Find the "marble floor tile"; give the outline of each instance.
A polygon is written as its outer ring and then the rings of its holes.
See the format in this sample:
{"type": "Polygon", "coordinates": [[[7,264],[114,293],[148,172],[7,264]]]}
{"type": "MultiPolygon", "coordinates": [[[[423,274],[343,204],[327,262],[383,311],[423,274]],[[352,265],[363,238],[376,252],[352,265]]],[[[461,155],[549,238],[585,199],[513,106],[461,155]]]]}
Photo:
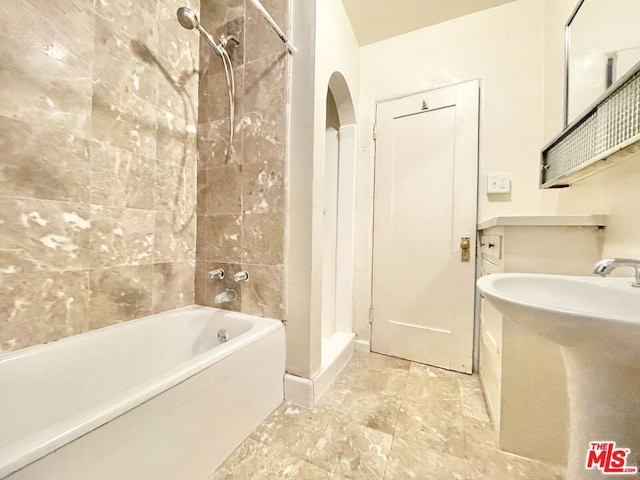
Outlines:
{"type": "Polygon", "coordinates": [[[343,478],[331,473],[328,471],[309,463],[305,462],[301,467],[295,480],[340,480],[343,478]]]}
{"type": "Polygon", "coordinates": [[[478,420],[472,417],[464,416],[463,418],[465,437],[466,443],[483,444],[495,447],[497,444],[497,433],[492,424],[487,422],[478,420]]]}
{"type": "Polygon", "coordinates": [[[357,424],[392,435],[394,434],[401,405],[401,399],[399,396],[382,394],[377,392],[372,392],[366,389],[354,389],[345,396],[342,406],[340,417],[344,421],[357,424]]]}
{"type": "Polygon", "coordinates": [[[393,441],[385,476],[386,480],[406,480],[410,479],[427,480],[474,480],[482,478],[475,475],[474,470],[467,460],[435,451],[425,446],[396,437],[393,441]]]}
{"type": "Polygon", "coordinates": [[[452,400],[459,399],[460,395],[460,389],[457,380],[451,372],[437,368],[413,363],[411,367],[409,374],[405,391],[405,397],[415,402],[429,402],[433,400],[443,400],[447,399],[452,400]]]}
{"type": "Polygon", "coordinates": [[[343,424],[336,422],[327,428],[325,434],[318,442],[309,459],[310,463],[325,469],[335,474],[349,478],[367,480],[382,479],[393,437],[387,434],[355,424],[343,424]]]}
{"type": "Polygon", "coordinates": [[[448,380],[454,383],[457,383],[459,378],[463,374],[454,371],[425,364],[411,362],[409,371],[413,376],[433,379],[434,378],[444,380],[448,380]]]}
{"type": "Polygon", "coordinates": [[[455,373],[455,377],[459,385],[462,392],[472,390],[476,390],[481,388],[480,377],[476,374],[471,375],[455,373]]]}
{"type": "Polygon", "coordinates": [[[343,384],[349,386],[355,383],[360,376],[366,371],[366,367],[359,365],[352,361],[346,365],[335,380],[335,384],[343,384]]]}
{"type": "Polygon", "coordinates": [[[347,395],[352,392],[353,384],[347,384],[335,381],[329,387],[316,402],[316,408],[329,409],[343,409],[344,402],[347,395]]]}
{"type": "Polygon", "coordinates": [[[360,376],[355,381],[352,385],[355,388],[385,395],[398,395],[402,393],[407,385],[408,374],[405,370],[389,369],[369,369],[360,376]]]}
{"type": "Polygon", "coordinates": [[[453,400],[435,400],[429,403],[415,402],[408,400],[404,401],[401,408],[395,433],[396,436],[425,446],[441,452],[463,458],[466,454],[465,433],[460,401],[455,399],[453,400]]]}
{"type": "Polygon", "coordinates": [[[309,428],[313,427],[322,428],[326,427],[332,423],[335,415],[334,411],[318,406],[312,409],[305,408],[300,406],[284,402],[262,423],[267,424],[273,423],[288,424],[294,424],[304,428],[309,428]]]}
{"type": "MultiPolygon", "coordinates": [[[[264,422],[251,434],[250,438],[278,450],[287,452],[287,453],[303,460],[307,460],[310,456],[317,442],[321,439],[325,432],[326,427],[321,427],[320,424],[312,420],[305,423],[299,423],[292,421],[291,417],[285,418],[272,417],[264,422]]],[[[296,417],[300,420],[300,416],[296,417]]]]}
{"type": "Polygon", "coordinates": [[[460,390],[460,396],[462,404],[463,414],[466,416],[471,417],[486,423],[490,422],[482,390],[478,381],[472,377],[470,378],[464,378],[459,382],[460,390]]]}
{"type": "Polygon", "coordinates": [[[249,438],[221,465],[209,480],[292,480],[298,478],[304,462],[299,459],[249,438]]]}
{"type": "Polygon", "coordinates": [[[466,375],[381,355],[357,352],[312,409],[284,403],[269,416],[220,468],[211,480],[232,479],[355,480],[505,480],[509,479],[564,480],[562,469],[505,453],[497,449],[496,434],[488,416],[477,376],[466,375]]]}
{"type": "Polygon", "coordinates": [[[409,371],[412,364],[410,361],[394,357],[374,353],[358,352],[354,352],[351,362],[356,365],[363,366],[370,370],[371,369],[385,369],[409,371]]]}

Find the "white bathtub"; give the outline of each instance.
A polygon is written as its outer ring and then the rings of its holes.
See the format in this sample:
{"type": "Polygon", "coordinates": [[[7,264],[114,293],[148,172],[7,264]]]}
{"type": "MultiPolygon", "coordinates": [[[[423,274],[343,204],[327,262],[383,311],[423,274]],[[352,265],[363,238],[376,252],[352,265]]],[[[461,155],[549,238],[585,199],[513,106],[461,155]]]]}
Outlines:
{"type": "Polygon", "coordinates": [[[191,306],[0,356],[0,479],[19,480],[84,480],[205,479],[282,400],[285,357],[284,327],[280,322],[206,307],[191,306]],[[228,330],[231,340],[220,345],[217,336],[220,329],[228,330]]]}

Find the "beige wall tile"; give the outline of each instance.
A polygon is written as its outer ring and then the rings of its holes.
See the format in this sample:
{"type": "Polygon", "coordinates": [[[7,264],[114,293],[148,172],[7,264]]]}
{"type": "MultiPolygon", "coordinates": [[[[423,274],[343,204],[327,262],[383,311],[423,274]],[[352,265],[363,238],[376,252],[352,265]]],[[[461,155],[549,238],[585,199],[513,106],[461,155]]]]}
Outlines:
{"type": "MultiPolygon", "coordinates": [[[[213,285],[205,275],[205,259],[207,268],[222,261],[233,269],[242,261],[242,267],[250,273],[250,281],[239,286],[242,295],[241,310],[246,313],[279,318],[283,317],[284,202],[286,195],[286,56],[281,42],[253,6],[240,0],[205,0],[201,6],[201,22],[216,34],[233,34],[241,40],[241,46],[230,51],[236,74],[236,114],[235,137],[228,156],[229,141],[228,106],[225,75],[219,58],[205,43],[200,44],[200,85],[198,131],[198,229],[196,255],[200,262],[200,271],[196,278],[197,300],[209,306],[216,292],[212,292],[213,285]]],[[[281,24],[286,24],[288,3],[283,0],[266,0],[265,5],[281,24]]]]}
{"type": "Polygon", "coordinates": [[[90,278],[89,326],[91,330],[152,314],[152,265],[148,265],[126,266],[110,268],[98,268],[91,271],[90,278]]]}
{"type": "Polygon", "coordinates": [[[216,168],[207,171],[207,187],[205,199],[205,207],[207,215],[219,215],[240,214],[242,211],[242,191],[244,175],[242,169],[236,166],[230,166],[226,167],[216,168]]]}
{"type": "MultiPolygon", "coordinates": [[[[209,48],[205,49],[205,44],[201,44],[200,70],[199,107],[198,121],[200,124],[209,123],[218,120],[228,120],[229,112],[229,102],[226,76],[222,61],[218,55],[209,48]]],[[[236,118],[241,118],[246,100],[242,93],[245,79],[245,68],[237,65],[234,69],[235,90],[236,94],[234,98],[236,118]]]]}
{"type": "Polygon", "coordinates": [[[201,17],[203,20],[210,28],[215,29],[239,17],[244,17],[245,11],[245,0],[201,0],[201,17]]]}
{"type": "Polygon", "coordinates": [[[195,157],[183,157],[181,156],[177,158],[165,159],[158,157],[156,163],[155,198],[155,209],[159,211],[166,211],[190,214],[194,213],[196,209],[196,183],[197,179],[196,162],[195,157]]]}
{"type": "Polygon", "coordinates": [[[139,155],[127,150],[115,148],[103,143],[92,143],[89,147],[91,168],[91,204],[118,207],[140,208],[150,210],[154,208],[154,192],[155,159],[139,155]]]}
{"type": "Polygon", "coordinates": [[[189,262],[162,263],[153,265],[152,304],[153,313],[158,313],[194,303],[194,291],[195,285],[194,280],[195,264],[189,262]]]}
{"type": "Polygon", "coordinates": [[[196,231],[196,215],[176,214],[164,212],[155,212],[155,218],[154,255],[153,259],[154,263],[179,262],[191,262],[195,260],[196,231]]]}
{"type": "Polygon", "coordinates": [[[285,164],[282,162],[243,165],[242,176],[242,206],[244,214],[284,214],[285,188],[285,164]]]}
{"type": "Polygon", "coordinates": [[[126,209],[97,206],[91,206],[91,267],[111,267],[128,265],[151,264],[153,257],[154,235],[154,212],[149,210],[126,209]]]}
{"type": "Polygon", "coordinates": [[[201,305],[207,306],[207,283],[208,275],[207,262],[203,261],[197,260],[195,270],[195,285],[194,300],[196,304],[201,305]]]}
{"type": "Polygon", "coordinates": [[[86,331],[88,327],[89,279],[89,271],[67,271],[65,272],[56,272],[16,274],[0,274],[0,304],[5,312],[0,323],[0,353],[27,347],[35,344],[44,343],[86,331]]]}
{"type": "Polygon", "coordinates": [[[280,214],[266,214],[264,215],[244,215],[242,221],[242,262],[247,264],[274,265],[282,264],[283,260],[284,232],[284,215],[280,214]]]}
{"type": "Polygon", "coordinates": [[[265,317],[283,319],[283,269],[282,265],[270,266],[267,267],[254,265],[242,265],[242,269],[249,273],[249,281],[241,283],[242,295],[242,312],[265,317]]]}
{"type": "Polygon", "coordinates": [[[74,135],[86,138],[92,129],[89,120],[91,114],[93,38],[93,19],[88,15],[80,28],[69,21],[50,21],[49,16],[34,9],[24,0],[13,1],[0,4],[0,27],[3,34],[2,49],[2,71],[0,75],[0,115],[54,128],[63,127],[74,135]],[[42,48],[49,45],[53,48],[42,48]]]}
{"type": "Polygon", "coordinates": [[[0,266],[2,273],[23,273],[39,271],[52,271],[88,268],[90,259],[89,250],[90,222],[89,206],[62,202],[5,197],[0,197],[0,266]]]}
{"type": "Polygon", "coordinates": [[[158,7],[158,2],[154,0],[111,0],[95,2],[96,12],[100,17],[105,19],[132,37],[140,41],[144,41],[152,50],[157,51],[157,43],[158,27],[157,23],[158,7]]]}
{"type": "Polygon", "coordinates": [[[192,160],[196,157],[197,140],[195,120],[187,121],[185,118],[168,111],[158,110],[156,152],[158,158],[164,160],[165,163],[169,162],[191,168],[195,166],[192,160]]]}
{"type": "Polygon", "coordinates": [[[286,54],[282,53],[275,55],[261,58],[246,64],[245,67],[244,87],[245,95],[244,101],[246,106],[245,111],[260,111],[273,118],[281,111],[284,115],[286,103],[285,91],[286,85],[286,54]]]}
{"type": "Polygon", "coordinates": [[[127,149],[135,153],[149,157],[155,157],[156,151],[156,129],[157,113],[154,105],[131,94],[119,96],[117,92],[107,84],[97,83],[94,87],[92,99],[92,113],[91,117],[92,131],[92,138],[98,142],[103,142],[116,148],[127,149]]]}
{"type": "Polygon", "coordinates": [[[205,258],[210,261],[240,263],[241,251],[242,217],[238,215],[219,215],[215,216],[208,216],[205,225],[205,231],[199,237],[204,243],[205,258]]]}
{"type": "Polygon", "coordinates": [[[253,111],[245,114],[242,131],[243,137],[243,164],[245,165],[257,163],[260,164],[279,162],[284,164],[286,159],[286,134],[285,117],[281,112],[253,111]]]}
{"type": "MultiPolygon", "coordinates": [[[[264,19],[259,11],[250,3],[248,3],[246,14],[246,40],[247,44],[246,53],[246,61],[250,62],[254,60],[282,52],[284,48],[282,41],[274,33],[270,26],[264,19]]],[[[280,25],[287,25],[288,21],[288,2],[285,0],[263,0],[262,3],[274,19],[280,25]]]]}
{"type": "Polygon", "coordinates": [[[0,4],[0,26],[4,34],[2,45],[3,68],[0,74],[0,145],[3,151],[0,167],[0,306],[8,313],[0,325],[0,351],[14,350],[194,302],[195,242],[199,36],[178,26],[174,11],[185,3],[199,11],[199,0],[111,0],[107,2],[19,0],[0,4]]]}
{"type": "Polygon", "coordinates": [[[54,124],[47,124],[39,120],[22,121],[12,118],[0,116],[0,145],[2,149],[2,155],[0,159],[0,191],[5,195],[85,203],[89,201],[90,170],[89,165],[88,142],[79,137],[68,135],[66,127],[54,124]],[[43,149],[42,145],[48,145],[51,149],[43,149]]]}
{"type": "Polygon", "coordinates": [[[240,165],[243,161],[243,137],[242,132],[245,125],[244,119],[240,115],[239,111],[236,117],[234,139],[230,153],[227,155],[230,131],[228,118],[211,121],[206,123],[202,123],[198,125],[198,167],[201,169],[207,169],[232,165],[240,165]]]}

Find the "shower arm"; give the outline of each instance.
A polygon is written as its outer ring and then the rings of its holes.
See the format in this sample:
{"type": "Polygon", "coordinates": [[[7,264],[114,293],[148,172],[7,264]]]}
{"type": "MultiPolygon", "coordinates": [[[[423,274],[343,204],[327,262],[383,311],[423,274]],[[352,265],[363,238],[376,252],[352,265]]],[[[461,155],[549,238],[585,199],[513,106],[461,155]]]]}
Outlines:
{"type": "Polygon", "coordinates": [[[197,25],[196,27],[197,29],[211,46],[212,46],[217,53],[222,56],[222,48],[208,32],[201,25],[197,25]]]}
{"type": "Polygon", "coordinates": [[[278,25],[259,0],[251,0],[254,6],[258,9],[265,19],[283,42],[289,52],[289,53],[293,54],[297,53],[297,49],[293,46],[283,31],[278,25]]]}

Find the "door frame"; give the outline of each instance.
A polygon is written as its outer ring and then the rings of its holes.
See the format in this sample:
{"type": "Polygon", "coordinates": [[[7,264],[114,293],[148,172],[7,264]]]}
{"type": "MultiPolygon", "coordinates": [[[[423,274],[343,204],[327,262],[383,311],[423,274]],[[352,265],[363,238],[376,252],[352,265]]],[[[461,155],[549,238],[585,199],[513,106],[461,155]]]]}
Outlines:
{"type": "MultiPolygon", "coordinates": [[[[467,85],[471,87],[472,97],[468,105],[476,109],[477,120],[476,139],[476,181],[475,185],[476,191],[475,211],[473,212],[475,219],[474,230],[470,232],[474,255],[472,259],[476,279],[478,270],[477,243],[477,229],[479,202],[479,190],[480,174],[479,170],[480,158],[480,121],[481,79],[472,79],[439,86],[381,98],[375,100],[373,131],[373,186],[370,199],[372,203],[371,214],[369,218],[371,239],[369,257],[370,266],[369,287],[369,350],[372,351],[373,339],[374,304],[374,280],[375,223],[375,215],[376,177],[378,166],[377,134],[378,112],[378,106],[382,103],[399,100],[418,95],[432,93],[443,89],[467,85]]],[[[478,310],[477,289],[474,282],[473,303],[473,322],[471,344],[471,365],[469,369],[469,374],[477,369],[478,335],[477,308],[478,310]]]]}

